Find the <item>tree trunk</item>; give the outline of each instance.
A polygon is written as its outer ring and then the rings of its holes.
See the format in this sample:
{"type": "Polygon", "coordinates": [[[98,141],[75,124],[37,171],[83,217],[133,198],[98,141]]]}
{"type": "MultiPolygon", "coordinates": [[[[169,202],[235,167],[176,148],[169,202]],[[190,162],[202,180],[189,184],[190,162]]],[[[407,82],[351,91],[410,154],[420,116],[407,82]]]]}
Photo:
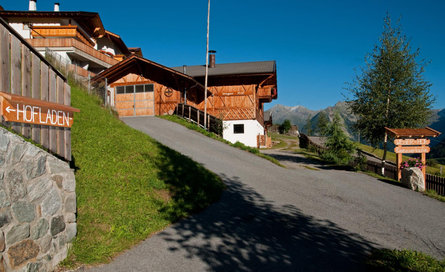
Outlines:
{"type": "Polygon", "coordinates": [[[383,152],[382,162],[381,169],[381,175],[384,176],[385,174],[386,154],[387,156],[387,142],[388,136],[386,130],[385,132],[383,148],[384,151],[383,152]]]}

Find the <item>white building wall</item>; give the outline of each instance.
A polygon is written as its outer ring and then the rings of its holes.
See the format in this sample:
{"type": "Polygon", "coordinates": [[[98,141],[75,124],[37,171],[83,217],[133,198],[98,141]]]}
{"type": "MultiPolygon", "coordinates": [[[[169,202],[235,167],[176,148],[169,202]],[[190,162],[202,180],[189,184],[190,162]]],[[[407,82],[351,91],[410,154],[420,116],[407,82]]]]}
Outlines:
{"type": "Polygon", "coordinates": [[[31,37],[30,30],[28,26],[23,24],[24,23],[10,23],[9,25],[16,31],[25,39],[30,39],[31,37]]]}
{"type": "Polygon", "coordinates": [[[239,141],[247,146],[253,147],[257,147],[257,134],[264,135],[264,129],[262,125],[256,120],[233,120],[229,121],[223,121],[223,138],[228,141],[232,143],[239,141]],[[234,134],[234,124],[244,124],[244,134],[234,134]]]}

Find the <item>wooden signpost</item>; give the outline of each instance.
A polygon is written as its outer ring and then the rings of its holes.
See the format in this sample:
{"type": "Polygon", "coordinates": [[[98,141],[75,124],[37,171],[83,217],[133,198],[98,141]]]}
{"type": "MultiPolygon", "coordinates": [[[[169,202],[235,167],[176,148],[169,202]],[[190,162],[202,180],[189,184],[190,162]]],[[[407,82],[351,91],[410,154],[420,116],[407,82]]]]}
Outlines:
{"type": "Polygon", "coordinates": [[[428,145],[430,144],[430,140],[424,137],[436,137],[441,133],[437,131],[428,127],[424,128],[416,129],[399,129],[385,128],[388,132],[390,134],[395,138],[394,143],[396,146],[394,150],[397,156],[397,176],[399,181],[401,178],[401,168],[402,158],[403,154],[421,153],[421,161],[423,165],[422,170],[424,176],[424,180],[426,180],[426,153],[430,153],[430,148],[428,145]]]}
{"type": "Polygon", "coordinates": [[[10,122],[14,122],[61,127],[71,128],[73,121],[73,112],[80,112],[80,110],[72,107],[56,103],[39,100],[17,95],[1,92],[0,93],[0,115],[3,116],[4,120],[10,122]]]}

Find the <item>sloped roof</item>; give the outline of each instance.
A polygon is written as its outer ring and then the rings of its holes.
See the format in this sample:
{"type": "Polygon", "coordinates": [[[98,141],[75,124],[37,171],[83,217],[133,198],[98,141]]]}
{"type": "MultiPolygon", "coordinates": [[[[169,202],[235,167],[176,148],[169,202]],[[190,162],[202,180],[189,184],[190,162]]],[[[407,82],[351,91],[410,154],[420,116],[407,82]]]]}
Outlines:
{"type": "Polygon", "coordinates": [[[184,74],[172,69],[134,54],[122,61],[103,71],[91,79],[94,81],[98,81],[106,78],[109,83],[114,82],[127,75],[133,73],[155,81],[166,86],[176,88],[197,88],[204,91],[204,87],[192,77],[184,74]]]}
{"type": "Polygon", "coordinates": [[[22,22],[29,21],[30,18],[34,19],[38,19],[43,22],[47,19],[72,19],[76,21],[79,25],[93,37],[99,37],[105,35],[105,30],[101,20],[99,14],[95,12],[71,11],[16,11],[4,10],[0,12],[0,17],[2,17],[8,21],[11,19],[23,19],[22,22]]]}
{"type": "Polygon", "coordinates": [[[130,51],[129,49],[123,41],[120,36],[107,30],[105,30],[106,36],[116,44],[124,55],[128,55],[132,53],[130,51]]]}
{"type": "Polygon", "coordinates": [[[440,135],[441,133],[431,128],[427,127],[423,128],[385,128],[389,133],[396,137],[436,137],[440,135]]]}
{"type": "MultiPolygon", "coordinates": [[[[238,75],[243,74],[243,75],[254,74],[270,74],[276,72],[276,61],[259,61],[257,62],[248,62],[234,63],[216,64],[214,68],[208,68],[208,76],[238,75]]],[[[186,70],[186,74],[194,77],[198,77],[205,76],[205,65],[198,65],[194,66],[185,66],[186,70]]],[[[173,69],[182,73],[184,68],[183,65],[179,67],[173,67],[173,69]]]]}

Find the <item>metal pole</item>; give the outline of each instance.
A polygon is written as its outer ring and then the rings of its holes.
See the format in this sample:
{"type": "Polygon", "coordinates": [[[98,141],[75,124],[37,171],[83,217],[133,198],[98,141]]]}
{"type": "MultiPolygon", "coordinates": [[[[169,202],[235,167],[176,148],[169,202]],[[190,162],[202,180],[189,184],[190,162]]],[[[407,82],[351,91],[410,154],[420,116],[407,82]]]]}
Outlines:
{"type": "MultiPolygon", "coordinates": [[[[207,33],[206,52],[206,57],[205,76],[205,95],[204,100],[205,98],[204,113],[204,117],[206,117],[207,113],[207,96],[208,76],[208,64],[209,58],[208,54],[209,48],[209,29],[210,9],[210,0],[208,0],[208,7],[207,26],[207,33]]],[[[207,118],[204,118],[204,128],[207,129],[207,118]]]]}

